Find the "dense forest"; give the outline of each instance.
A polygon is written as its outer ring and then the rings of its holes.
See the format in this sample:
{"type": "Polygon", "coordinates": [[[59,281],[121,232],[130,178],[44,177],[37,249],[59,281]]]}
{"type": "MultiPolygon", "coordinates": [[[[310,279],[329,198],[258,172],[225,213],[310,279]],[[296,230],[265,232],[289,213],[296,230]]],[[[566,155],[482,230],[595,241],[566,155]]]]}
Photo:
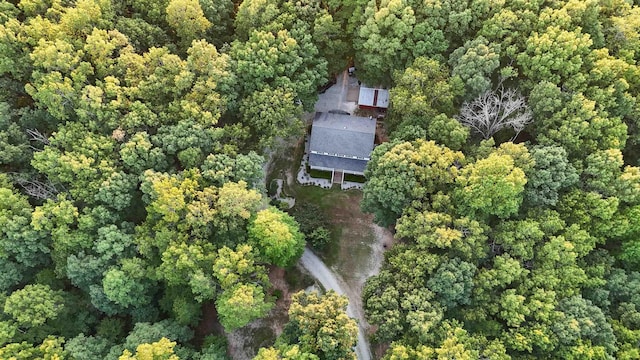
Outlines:
{"type": "Polygon", "coordinates": [[[353,41],[363,80],[392,86],[392,107],[388,120],[393,140],[376,148],[367,169],[368,183],[365,188],[362,208],[374,214],[379,224],[395,226],[396,236],[403,243],[389,250],[382,272],[369,280],[363,294],[369,321],[378,327],[374,339],[391,343],[386,359],[640,359],[640,170],[638,166],[640,131],[640,67],[640,7],[624,1],[433,1],[419,3],[392,1],[366,5],[362,22],[353,41]]]}
{"type": "MultiPolygon", "coordinates": [[[[227,359],[226,344],[220,334],[194,340],[194,329],[202,318],[203,304],[214,304],[220,325],[229,333],[270,312],[276,297],[268,277],[269,268],[295,265],[305,246],[304,230],[290,214],[268,204],[263,164],[281,139],[303,136],[302,113],[313,111],[319,88],[353,63],[362,83],[390,88],[390,108],[384,122],[392,140],[376,147],[367,168],[361,207],[379,224],[394,229],[397,242],[387,253],[381,272],[368,280],[362,295],[366,314],[386,359],[640,359],[640,7],[638,0],[298,0],[0,0],[0,359],[227,359]]],[[[356,324],[345,315],[346,299],[330,292],[324,295],[300,292],[292,296],[288,323],[273,347],[261,349],[255,359],[352,359],[356,324]]]]}

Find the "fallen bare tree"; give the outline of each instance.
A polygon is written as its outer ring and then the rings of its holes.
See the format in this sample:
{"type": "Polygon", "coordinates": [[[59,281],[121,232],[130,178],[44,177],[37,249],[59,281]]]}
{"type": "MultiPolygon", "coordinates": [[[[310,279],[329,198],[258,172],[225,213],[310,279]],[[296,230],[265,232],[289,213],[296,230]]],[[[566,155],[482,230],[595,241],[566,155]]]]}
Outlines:
{"type": "Polygon", "coordinates": [[[459,115],[457,118],[461,123],[471,128],[482,135],[484,139],[489,139],[496,133],[501,130],[507,128],[511,128],[515,131],[515,135],[510,140],[514,140],[517,136],[532,119],[532,114],[526,103],[526,99],[514,89],[505,89],[501,87],[497,90],[489,90],[470,102],[465,102],[462,107],[459,115]]]}
{"type": "Polygon", "coordinates": [[[44,182],[37,180],[33,180],[17,179],[17,183],[23,188],[26,194],[35,198],[43,200],[51,199],[55,197],[59,190],[50,182],[44,182]]]}
{"type": "MultiPolygon", "coordinates": [[[[40,132],[38,129],[26,129],[27,136],[28,134],[29,136],[31,141],[35,141],[45,145],[49,145],[50,143],[48,137],[40,132]]],[[[31,145],[29,145],[32,150],[37,151],[42,150],[31,145]]]]}
{"type": "Polygon", "coordinates": [[[54,198],[60,191],[52,181],[48,179],[44,181],[37,179],[30,178],[30,175],[25,173],[9,172],[5,173],[11,177],[12,181],[22,187],[25,193],[30,196],[38,199],[45,200],[54,198]]]}

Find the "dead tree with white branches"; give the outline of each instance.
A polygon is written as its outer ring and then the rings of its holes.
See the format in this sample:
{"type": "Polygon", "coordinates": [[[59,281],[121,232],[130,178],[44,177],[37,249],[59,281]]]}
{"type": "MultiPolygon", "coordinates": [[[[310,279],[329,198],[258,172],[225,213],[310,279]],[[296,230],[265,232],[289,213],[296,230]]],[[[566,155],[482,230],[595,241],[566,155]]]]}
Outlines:
{"type": "Polygon", "coordinates": [[[38,199],[45,200],[54,198],[59,191],[51,182],[44,182],[37,180],[18,180],[17,182],[24,190],[26,194],[33,197],[38,199]]]}
{"type": "Polygon", "coordinates": [[[50,184],[37,181],[32,181],[27,183],[22,183],[20,184],[23,188],[26,194],[33,197],[38,199],[45,200],[54,198],[57,193],[57,189],[50,184]]]}
{"type": "Polygon", "coordinates": [[[460,114],[457,118],[461,123],[471,128],[483,136],[484,139],[489,139],[496,133],[501,130],[507,128],[511,128],[515,131],[515,135],[511,139],[512,142],[524,128],[528,124],[532,121],[532,114],[527,105],[525,97],[520,94],[514,89],[505,89],[501,87],[497,90],[489,90],[472,101],[464,103],[461,109],[460,114]]]}
{"type": "MultiPolygon", "coordinates": [[[[26,129],[27,136],[28,134],[29,136],[31,141],[39,142],[40,143],[45,145],[49,145],[50,143],[48,137],[40,132],[38,129],[26,129]]],[[[29,145],[32,150],[37,151],[42,150],[31,145],[29,145]]]]}
{"type": "Polygon", "coordinates": [[[50,180],[43,181],[36,179],[30,178],[30,175],[25,173],[9,172],[7,174],[11,177],[12,181],[22,187],[26,194],[37,199],[44,200],[55,198],[55,197],[60,191],[56,185],[50,180]]]}

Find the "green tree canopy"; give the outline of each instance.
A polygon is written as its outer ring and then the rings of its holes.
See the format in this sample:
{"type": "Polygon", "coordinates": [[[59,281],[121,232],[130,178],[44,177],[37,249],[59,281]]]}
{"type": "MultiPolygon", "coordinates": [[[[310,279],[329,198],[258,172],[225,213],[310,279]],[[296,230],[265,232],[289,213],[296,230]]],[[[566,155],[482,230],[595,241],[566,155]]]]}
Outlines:
{"type": "Polygon", "coordinates": [[[356,342],[358,329],[357,323],[346,315],[347,299],[331,291],[321,296],[316,292],[306,293],[302,291],[292,295],[292,303],[289,309],[289,321],[286,332],[295,336],[294,343],[299,344],[301,351],[317,355],[320,359],[350,359],[355,357],[353,349],[356,342]]]}
{"type": "Polygon", "coordinates": [[[300,232],[299,227],[294,218],[287,214],[273,207],[257,212],[255,219],[253,219],[248,229],[250,241],[254,244],[260,254],[267,262],[283,267],[291,266],[302,254],[305,244],[304,235],[300,232]]]}
{"type": "Polygon", "coordinates": [[[466,213],[472,216],[479,216],[494,215],[501,218],[505,218],[518,212],[522,199],[522,193],[527,180],[524,172],[514,164],[514,159],[510,156],[493,153],[485,159],[481,159],[476,162],[465,167],[456,181],[459,186],[456,193],[460,208],[466,213]]]}
{"type": "Polygon", "coordinates": [[[65,302],[61,291],[53,290],[47,285],[35,284],[37,285],[27,285],[22,289],[14,291],[6,300],[4,306],[4,312],[9,315],[22,327],[28,328],[40,326],[49,320],[55,319],[65,306],[65,302]]]}
{"type": "Polygon", "coordinates": [[[218,312],[219,320],[227,332],[233,331],[247,324],[251,321],[260,317],[264,317],[273,306],[272,302],[268,300],[262,289],[258,286],[253,284],[239,284],[221,292],[216,301],[216,308],[218,312]]]}
{"type": "Polygon", "coordinates": [[[458,167],[464,156],[459,152],[455,152],[432,141],[417,140],[413,142],[397,143],[387,143],[377,147],[373,152],[365,173],[368,183],[363,192],[363,199],[361,204],[362,210],[374,213],[376,222],[382,225],[388,225],[394,222],[408,205],[417,199],[428,206],[429,199],[440,192],[447,192],[452,186],[458,173],[458,167]]]}
{"type": "Polygon", "coordinates": [[[192,41],[202,37],[211,24],[205,16],[199,1],[193,0],[170,0],[166,8],[167,22],[176,32],[178,36],[184,44],[191,44],[192,41]]]}

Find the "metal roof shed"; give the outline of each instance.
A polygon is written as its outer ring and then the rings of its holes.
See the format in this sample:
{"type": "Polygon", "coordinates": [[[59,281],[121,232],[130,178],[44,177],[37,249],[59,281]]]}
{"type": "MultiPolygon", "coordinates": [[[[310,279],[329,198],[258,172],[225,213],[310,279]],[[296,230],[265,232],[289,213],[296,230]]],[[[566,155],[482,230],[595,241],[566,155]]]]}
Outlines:
{"type": "Polygon", "coordinates": [[[359,94],[358,105],[362,107],[376,108],[387,109],[389,104],[389,92],[387,89],[371,88],[365,86],[361,86],[359,94]]]}

